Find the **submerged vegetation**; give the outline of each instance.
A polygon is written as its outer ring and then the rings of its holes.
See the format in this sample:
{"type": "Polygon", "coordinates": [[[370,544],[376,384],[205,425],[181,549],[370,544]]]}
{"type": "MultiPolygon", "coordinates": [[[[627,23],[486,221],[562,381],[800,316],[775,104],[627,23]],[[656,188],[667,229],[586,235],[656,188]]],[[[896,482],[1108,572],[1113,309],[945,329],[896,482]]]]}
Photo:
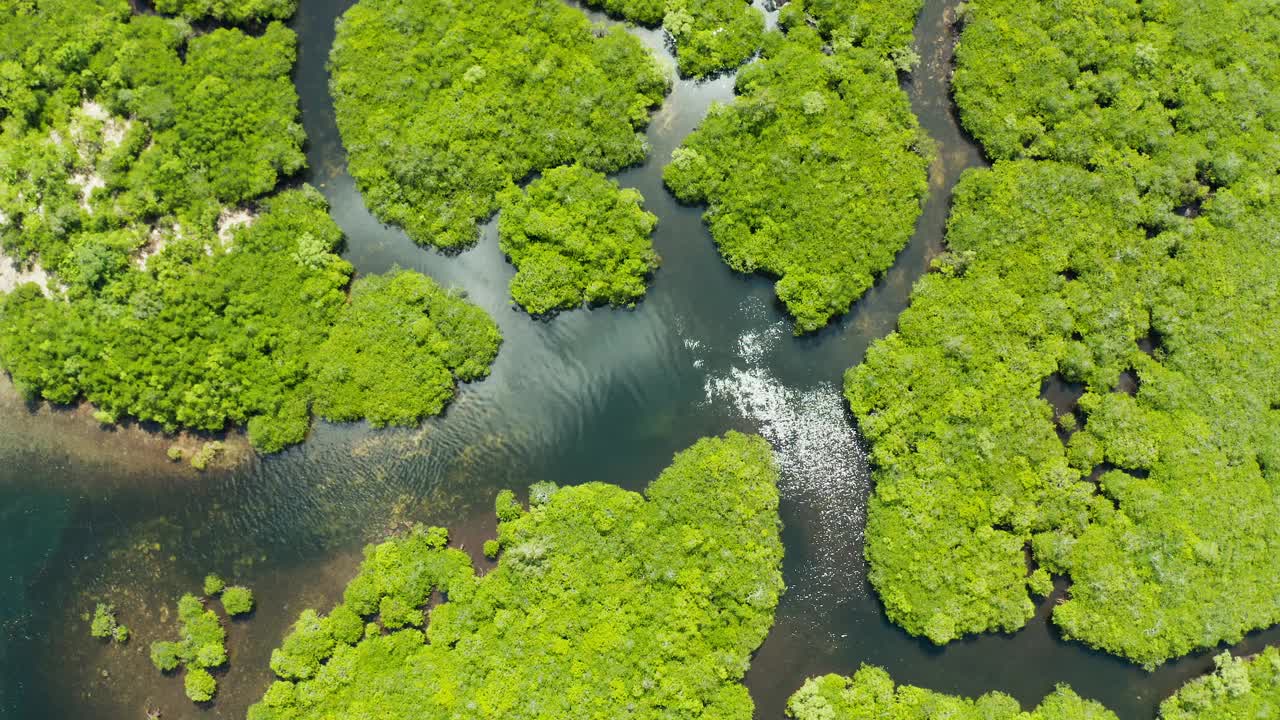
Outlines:
{"type": "Polygon", "coordinates": [[[1032,711],[1024,712],[1016,699],[997,691],[974,699],[939,693],[908,685],[896,685],[884,669],[865,665],[851,678],[831,675],[810,679],[789,699],[787,713],[793,720],[929,720],[945,718],[949,720],[1117,720],[1115,715],[1097,702],[1080,698],[1068,687],[1060,686],[1032,711]]]}
{"type": "Polygon", "coordinates": [[[376,716],[389,719],[417,717],[526,718],[752,718],[753,702],[739,679],[770,626],[782,586],[776,471],[767,442],[733,432],[721,439],[704,439],[677,456],[643,496],[601,483],[558,489],[544,482],[531,491],[531,507],[527,511],[508,493],[498,497],[498,567],[477,579],[464,552],[446,547],[446,531],[419,527],[410,535],[367,548],[360,572],[345,589],[344,601],[325,616],[307,609],[270,662],[279,679],[249,712],[251,720],[376,716]],[[447,599],[424,615],[424,608],[437,590],[447,599]]]}
{"type": "Polygon", "coordinates": [[[816,4],[832,33],[823,37],[809,25],[808,6],[798,0],[787,5],[780,20],[786,34],[771,33],[762,60],[745,68],[738,77],[734,103],[714,106],[699,128],[676,150],[663,175],[670,190],[684,202],[707,202],[706,221],[725,261],[736,270],[777,276],[776,293],[796,320],[796,334],[819,330],[861,297],[909,239],[928,187],[927,170],[933,146],[920,128],[900,87],[887,43],[910,37],[914,14],[901,9],[869,15],[872,25],[855,34],[834,21],[834,5],[816,4]]]}
{"type": "MultiPolygon", "coordinates": [[[[345,360],[366,368],[372,356],[333,357],[334,343],[340,345],[351,267],[335,254],[343,238],[319,193],[307,187],[269,195],[281,180],[304,166],[296,93],[290,77],[295,55],[294,33],[279,23],[267,24],[259,37],[224,28],[196,36],[183,20],[131,13],[127,0],[49,0],[0,15],[0,62],[7,84],[0,106],[0,248],[22,264],[43,266],[52,275],[48,288],[29,283],[0,298],[0,364],[24,395],[63,404],[86,400],[97,408],[94,416],[107,425],[132,417],[174,432],[180,428],[214,432],[246,424],[252,444],[267,453],[304,440],[310,426],[310,405],[335,389],[317,383],[311,368],[322,345],[325,367],[345,360]]],[[[438,342],[423,352],[442,352],[453,366],[490,362],[492,353],[461,361],[438,342]]],[[[463,314],[484,331],[493,324],[474,310],[463,314]]],[[[208,444],[192,465],[206,465],[217,446],[208,444]]],[[[393,375],[399,366],[371,372],[393,375]]],[[[404,415],[422,416],[416,404],[404,415]]]]}
{"type": "Polygon", "coordinates": [[[478,0],[474,2],[411,0],[361,0],[341,18],[332,54],[332,87],[338,124],[350,161],[350,170],[372,212],[383,221],[399,225],[419,244],[455,249],[475,242],[478,222],[498,210],[497,193],[532,173],[575,162],[603,173],[642,161],[647,149],[641,131],[668,90],[669,79],[645,47],[622,29],[596,30],[581,12],[556,0],[478,0]]]}
{"type": "Polygon", "coordinates": [[[846,395],[871,446],[877,486],[869,507],[866,550],[873,583],[893,621],[940,644],[972,632],[1019,629],[1033,614],[1032,593],[1048,592],[1049,573],[1070,578],[1070,595],[1054,607],[1053,619],[1065,635],[1149,666],[1278,622],[1273,580],[1280,571],[1280,501],[1274,489],[1280,477],[1280,324],[1266,321],[1280,309],[1280,199],[1277,195],[1280,65],[1280,9],[1245,1],[1074,3],[1072,12],[1028,0],[977,0],[969,4],[955,84],[964,122],[998,162],[990,171],[972,171],[960,181],[948,233],[950,251],[918,285],[897,332],[875,344],[846,378],[846,395]],[[1080,400],[1058,417],[1041,395],[1044,385],[1060,381],[1077,384],[1080,400]],[[1027,544],[1039,569],[1027,568],[1027,544]]]}
{"type": "Polygon", "coordinates": [[[503,207],[499,222],[500,247],[519,270],[511,282],[512,298],[528,312],[536,315],[588,304],[632,305],[645,294],[648,276],[660,265],[650,238],[658,218],[643,209],[643,197],[635,189],[623,189],[603,175],[580,165],[552,168],[522,191],[511,187],[500,199],[503,207]]]}

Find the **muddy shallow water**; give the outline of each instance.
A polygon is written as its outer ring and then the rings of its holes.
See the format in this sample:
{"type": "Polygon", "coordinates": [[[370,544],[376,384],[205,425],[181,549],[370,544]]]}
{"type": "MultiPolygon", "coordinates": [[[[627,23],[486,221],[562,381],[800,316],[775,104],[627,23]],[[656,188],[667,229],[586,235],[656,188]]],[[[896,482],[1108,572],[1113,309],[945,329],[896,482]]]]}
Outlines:
{"type": "MultiPolygon", "coordinates": [[[[1030,626],[1013,636],[984,636],[937,649],[889,625],[865,580],[861,532],[869,482],[864,452],[840,394],[841,373],[860,359],[869,343],[891,331],[913,284],[940,250],[951,188],[964,169],[982,164],[982,156],[957,126],[948,92],[952,39],[948,21],[954,2],[929,0],[916,32],[923,65],[905,84],[921,122],[939,145],[928,201],[914,237],[895,265],[846,317],[814,336],[797,339],[773,297],[771,281],[732,273],[720,260],[696,208],[680,206],[661,186],[661,168],[713,102],[731,99],[733,78],[678,82],[649,128],[649,162],[618,174],[621,184],[639,189],[660,220],[654,241],[663,261],[648,296],[634,311],[582,310],[539,323],[510,308],[506,286],[514,272],[499,253],[492,222],[474,248],[452,258],[422,249],[369,215],[348,174],[327,91],[326,61],[336,18],[352,0],[305,0],[294,24],[301,38],[297,82],[309,141],[310,181],[323,191],[347,237],[346,257],[363,273],[410,266],[463,289],[498,320],[506,339],[490,379],[463,388],[446,414],[412,430],[373,430],[364,425],[318,425],[310,441],[284,453],[200,476],[163,458],[169,441],[134,428],[104,433],[76,412],[29,408],[0,386],[0,566],[9,579],[0,591],[0,715],[13,718],[135,720],[149,707],[163,708],[165,718],[241,717],[269,682],[269,653],[301,608],[330,606],[355,568],[361,546],[414,519],[448,525],[458,543],[473,550],[493,533],[492,499],[497,490],[546,479],[569,484],[601,479],[639,490],[696,438],[733,429],[760,432],[775,445],[782,468],[786,593],[775,626],[746,677],[761,719],[781,719],[786,699],[808,675],[852,672],[863,662],[886,666],[898,680],[949,692],[1006,691],[1030,705],[1062,681],[1133,720],[1153,717],[1156,702],[1210,664],[1206,653],[1149,672],[1060,639],[1045,621],[1049,603],[1030,626]],[[182,696],[181,678],[161,676],[147,661],[146,646],[173,633],[172,602],[212,570],[254,589],[259,606],[250,618],[229,623],[230,663],[213,704],[195,707],[182,696]],[[112,600],[135,637],[123,647],[94,642],[82,617],[97,600],[112,600]]],[[[667,55],[660,32],[636,31],[655,51],[667,55]]],[[[1249,639],[1246,648],[1280,636],[1275,631],[1249,639]]]]}

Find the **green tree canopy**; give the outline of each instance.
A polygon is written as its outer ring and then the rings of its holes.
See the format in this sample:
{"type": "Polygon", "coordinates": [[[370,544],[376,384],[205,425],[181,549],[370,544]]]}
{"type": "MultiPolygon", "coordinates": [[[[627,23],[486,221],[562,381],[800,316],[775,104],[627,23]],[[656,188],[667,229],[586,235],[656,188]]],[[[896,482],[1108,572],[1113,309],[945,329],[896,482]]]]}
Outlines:
{"type": "Polygon", "coordinates": [[[1161,720],[1250,720],[1274,715],[1280,706],[1280,650],[1269,646],[1257,655],[1247,659],[1233,657],[1225,651],[1215,658],[1216,672],[1188,683],[1160,705],[1161,720]]]}
{"type": "Polygon", "coordinates": [[[387,274],[362,277],[354,283],[349,304],[338,314],[326,340],[313,353],[310,368],[315,413],[329,420],[346,421],[366,418],[375,426],[416,424],[424,418],[441,412],[454,395],[455,379],[469,381],[486,377],[502,340],[495,322],[481,309],[454,292],[447,291],[425,276],[413,271],[395,271],[387,274]]]}
{"type": "Polygon", "coordinates": [[[1280,41],[1280,9],[1266,0],[1208,0],[1196,3],[1173,0],[1075,0],[1064,6],[1029,0],[976,0],[969,2],[963,39],[958,49],[955,94],[965,124],[994,159],[1053,159],[1130,176],[1143,193],[1185,202],[1203,196],[1204,189],[1239,184],[1245,177],[1274,175],[1280,160],[1275,134],[1280,125],[1280,104],[1276,100],[1280,69],[1274,49],[1280,41]]]}
{"type": "Polygon", "coordinates": [[[220,599],[224,609],[229,616],[243,615],[252,611],[254,604],[254,599],[251,589],[241,586],[229,586],[224,589],[220,599]]]}
{"type": "MultiPolygon", "coordinates": [[[[1032,720],[1116,720],[1116,715],[1095,701],[1082,699],[1066,686],[1061,684],[1032,711],[1023,711],[1015,699],[997,691],[973,699],[949,695],[907,685],[895,685],[889,674],[880,668],[865,665],[851,677],[829,675],[808,680],[788,701],[788,716],[797,720],[1032,720]]],[[[1271,717],[1280,706],[1280,650],[1269,648],[1249,659],[1234,658],[1225,652],[1215,658],[1216,671],[1190,681],[1160,705],[1160,720],[1250,720],[1271,717]]]]}
{"type": "Polygon", "coordinates": [[[992,692],[973,699],[940,693],[913,686],[895,684],[887,672],[880,668],[865,665],[851,678],[833,675],[810,679],[788,701],[787,715],[795,720],[983,720],[1117,720],[1117,716],[1097,702],[1083,699],[1066,686],[1060,686],[1032,711],[1025,712],[1014,698],[1000,692],[992,692]]]}
{"type": "Polygon", "coordinates": [[[177,613],[181,628],[181,638],[177,641],[157,641],[151,645],[150,656],[154,666],[163,672],[170,672],[183,665],[186,671],[184,683],[187,696],[194,702],[203,702],[211,699],[216,690],[216,681],[207,671],[226,664],[225,631],[217,614],[205,607],[200,599],[190,594],[184,594],[178,602],[177,613]]]}
{"type": "Polygon", "coordinates": [[[72,2],[83,16],[65,8],[66,0],[52,0],[30,15],[19,13],[0,17],[0,56],[15,57],[5,63],[31,87],[33,100],[18,103],[26,112],[8,114],[0,128],[0,214],[0,248],[19,261],[36,260],[74,289],[101,284],[102,274],[82,272],[88,255],[133,250],[146,243],[151,231],[209,238],[216,232],[218,218],[227,206],[248,202],[274,189],[280,179],[304,167],[303,132],[297,120],[297,97],[290,76],[295,56],[295,37],[288,28],[273,22],[259,38],[223,28],[194,38],[186,24],[156,16],[129,16],[127,2],[72,2]],[[63,38],[55,25],[84,28],[91,40],[63,38]],[[47,71],[69,53],[77,59],[63,73],[47,71]]]}
{"type": "Polygon", "coordinates": [[[500,500],[499,561],[495,569],[477,579],[464,552],[447,548],[444,530],[419,528],[407,537],[368,547],[359,575],[347,586],[343,602],[324,617],[306,610],[271,660],[278,679],[249,713],[250,720],[377,716],[386,720],[426,717],[519,718],[752,718],[753,704],[740,679],[770,626],[782,586],[776,471],[768,444],[760,438],[731,433],[720,439],[705,439],[679,454],[643,496],[601,483],[559,489],[541,484],[528,511],[500,500]],[[448,598],[424,617],[423,608],[437,589],[448,598]]]}
{"type": "Polygon", "coordinates": [[[331,58],[337,123],[349,154],[350,170],[373,213],[382,220],[402,226],[417,243],[455,249],[475,242],[478,222],[497,210],[497,194],[511,183],[537,171],[575,162],[606,173],[643,160],[647,149],[641,131],[668,90],[668,78],[642,43],[619,27],[607,31],[593,27],[581,12],[556,0],[408,0],[361,0],[341,18],[331,58]]]}
{"type": "Polygon", "coordinates": [[[760,48],[763,40],[765,24],[763,15],[748,2],[741,0],[668,0],[663,20],[664,26],[675,42],[678,69],[682,75],[700,78],[725,70],[736,68],[752,57],[760,48]]]}
{"type": "MultiPolygon", "coordinates": [[[[785,36],[773,34],[762,59],[740,72],[734,103],[714,106],[700,127],[676,150],[663,175],[668,186],[681,201],[708,203],[705,219],[725,261],[736,270],[777,276],[776,292],[796,321],[796,333],[817,331],[861,297],[909,239],[928,187],[927,170],[933,146],[919,127],[892,64],[880,50],[838,41],[831,48],[805,21],[803,4],[792,2],[785,36]]],[[[910,35],[911,17],[896,18],[910,35]]]]}
{"type": "Polygon", "coordinates": [[[701,78],[718,72],[735,68],[748,60],[760,49],[764,34],[764,17],[759,10],[743,0],[588,0],[585,4],[637,23],[651,26],[663,24],[674,42],[679,72],[683,75],[701,78]]]}
{"type": "Polygon", "coordinates": [[[1069,578],[1070,594],[1052,613],[1063,634],[1149,666],[1280,621],[1272,578],[1280,571],[1280,499],[1274,490],[1280,474],[1280,324],[1264,321],[1280,309],[1280,200],[1276,188],[1278,37],[1280,12],[1273,4],[1234,0],[1199,3],[1074,2],[1069,13],[1034,2],[977,0],[969,11],[955,84],[965,122],[998,160],[992,169],[967,173],[956,190],[947,240],[951,252],[917,286],[897,332],[872,346],[864,363],[846,375],[846,395],[871,446],[877,486],[869,507],[866,550],[873,582],[892,620],[941,644],[971,632],[1019,629],[1034,612],[1028,591],[1045,592],[1049,573],[1069,578]],[[1075,384],[1083,395],[1057,419],[1041,389],[1056,380],[1075,384]],[[1027,573],[1026,543],[1040,569],[1027,573]]]}
{"type": "Polygon", "coordinates": [[[500,247],[519,271],[511,282],[512,298],[533,315],[561,309],[572,309],[586,304],[632,305],[646,293],[648,276],[660,265],[650,238],[658,217],[643,210],[643,196],[635,189],[620,189],[617,183],[590,169],[577,165],[552,168],[522,191],[512,187],[501,196],[502,210],[499,222],[500,247]]]}
{"type": "Polygon", "coordinates": [[[251,21],[278,20],[285,20],[292,17],[297,8],[298,0],[155,0],[154,5],[159,12],[180,15],[190,20],[212,18],[240,23],[251,21]]]}
{"type": "MultiPolygon", "coordinates": [[[[39,263],[52,274],[49,289],[30,284],[0,297],[0,364],[26,396],[61,403],[88,400],[104,423],[133,418],[157,423],[169,432],[182,428],[212,431],[247,425],[254,446],[270,452],[301,441],[307,435],[313,399],[312,358],[339,319],[349,317],[345,295],[352,268],[335,254],[343,238],[319,193],[307,187],[271,195],[282,179],[303,167],[302,132],[291,74],[295,56],[295,35],[280,23],[266,25],[257,36],[223,28],[196,36],[184,20],[131,13],[126,0],[42,0],[0,14],[0,249],[22,263],[39,263]]],[[[439,349],[461,376],[480,377],[494,355],[489,346],[474,357],[459,358],[457,347],[439,349]]],[[[416,397],[399,396],[409,410],[379,409],[378,415],[423,416],[416,397]]],[[[451,313],[491,329],[493,324],[468,305],[451,313]]],[[[371,353],[362,361],[366,371],[391,377],[398,366],[369,371],[371,353]]]]}

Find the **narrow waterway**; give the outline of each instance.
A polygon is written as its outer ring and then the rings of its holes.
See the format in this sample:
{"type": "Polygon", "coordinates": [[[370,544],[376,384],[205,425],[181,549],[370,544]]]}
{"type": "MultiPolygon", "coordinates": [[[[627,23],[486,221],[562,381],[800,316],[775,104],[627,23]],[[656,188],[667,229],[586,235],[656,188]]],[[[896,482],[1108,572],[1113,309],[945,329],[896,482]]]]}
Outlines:
{"type": "MultiPolygon", "coordinates": [[[[464,290],[499,321],[506,339],[490,379],[464,387],[448,413],[412,430],[373,430],[364,425],[320,425],[305,446],[204,477],[162,460],[164,442],[131,430],[102,433],[68,412],[33,409],[0,391],[0,566],[9,580],[0,591],[0,714],[12,718],[136,720],[154,706],[167,718],[240,717],[268,685],[270,652],[301,608],[331,606],[358,562],[360,547],[409,520],[446,524],[461,545],[472,550],[493,533],[492,498],[498,489],[548,479],[567,484],[601,480],[640,489],[696,438],[735,429],[763,433],[775,446],[781,463],[787,588],[774,628],[746,679],[762,719],[781,719],[787,697],[811,674],[854,671],[863,662],[885,666],[901,681],[965,695],[1003,689],[1030,705],[1062,681],[1134,720],[1147,720],[1162,696],[1209,664],[1207,653],[1148,672],[1060,639],[1040,614],[1030,627],[1013,636],[985,636],[936,649],[889,625],[865,580],[861,532],[869,484],[865,455],[840,393],[841,376],[875,340],[892,330],[914,284],[941,248],[952,186],[966,168],[982,165],[981,153],[959,128],[949,96],[954,0],[928,0],[916,34],[923,65],[905,85],[922,123],[940,147],[928,201],[911,242],[893,267],[847,316],[815,336],[795,339],[766,279],[735,274],[723,266],[696,208],[680,206],[662,187],[661,168],[714,102],[732,99],[733,77],[678,83],[649,126],[650,160],[617,176],[622,184],[639,189],[660,221],[654,240],[663,262],[648,297],[633,311],[583,310],[540,323],[510,308],[506,286],[514,272],[499,253],[492,222],[475,247],[452,258],[425,250],[369,215],[348,174],[328,95],[326,63],[336,19],[353,0],[305,0],[294,26],[300,37],[298,81],[311,169],[305,179],[322,189],[347,237],[346,257],[363,273],[409,266],[464,290]],[[217,702],[196,708],[183,697],[180,678],[160,676],[147,661],[147,645],[175,631],[167,607],[211,570],[255,589],[259,610],[229,627],[230,667],[220,675],[217,702]],[[97,643],[80,617],[98,600],[111,600],[135,637],[124,647],[97,643]]],[[[669,60],[660,31],[634,31],[669,60]]]]}

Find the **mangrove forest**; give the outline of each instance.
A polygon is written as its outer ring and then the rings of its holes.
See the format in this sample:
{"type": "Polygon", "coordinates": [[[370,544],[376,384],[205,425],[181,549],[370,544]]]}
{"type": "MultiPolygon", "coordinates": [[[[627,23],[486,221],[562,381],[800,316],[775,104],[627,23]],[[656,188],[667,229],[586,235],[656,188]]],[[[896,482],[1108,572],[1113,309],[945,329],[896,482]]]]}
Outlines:
{"type": "Polygon", "coordinates": [[[1074,3],[1069,15],[1037,2],[981,0],[967,4],[954,87],[964,122],[995,161],[992,169],[971,171],[960,182],[947,232],[948,252],[918,285],[895,333],[875,344],[846,378],[846,395],[872,450],[876,489],[870,501],[866,552],[873,582],[892,620],[940,645],[970,633],[1022,628],[1058,576],[1070,585],[1052,614],[1063,635],[1149,666],[1241,637],[1280,620],[1276,586],[1280,512],[1275,486],[1280,468],[1280,323],[1274,322],[1280,298],[1275,175],[1279,164],[1280,10],[1265,2],[1074,3]],[[1052,387],[1064,388],[1073,401],[1055,408],[1045,398],[1052,387]]]}
{"type": "Polygon", "coordinates": [[[0,718],[244,717],[264,720],[1280,720],[1280,2],[1265,0],[0,0],[0,548],[0,718]]]}

